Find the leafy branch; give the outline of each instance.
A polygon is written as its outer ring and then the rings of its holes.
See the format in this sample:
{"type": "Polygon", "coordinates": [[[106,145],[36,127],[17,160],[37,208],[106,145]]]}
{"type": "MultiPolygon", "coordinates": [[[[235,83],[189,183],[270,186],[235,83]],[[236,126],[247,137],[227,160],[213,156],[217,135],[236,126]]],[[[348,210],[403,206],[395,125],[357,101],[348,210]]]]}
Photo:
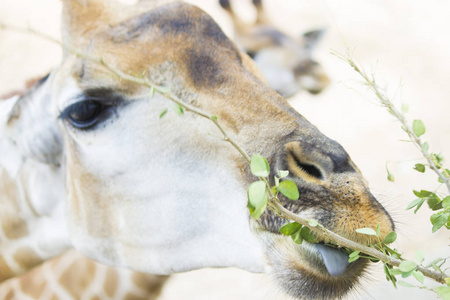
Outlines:
{"type": "MultiPolygon", "coordinates": [[[[383,107],[401,123],[401,127],[408,136],[410,140],[421,153],[427,164],[415,164],[414,168],[417,172],[424,173],[427,167],[437,175],[439,183],[447,187],[447,196],[442,198],[436,193],[440,186],[434,192],[425,190],[413,191],[414,195],[418,197],[405,208],[408,210],[415,207],[414,214],[418,211],[425,201],[426,201],[431,210],[439,212],[432,215],[430,219],[433,226],[431,231],[434,233],[445,225],[446,229],[450,229],[450,170],[443,167],[443,163],[444,159],[442,154],[430,153],[428,142],[421,141],[421,136],[425,134],[426,130],[423,121],[416,119],[410,124],[407,120],[405,115],[408,110],[408,106],[404,103],[400,111],[379,87],[376,82],[373,74],[369,76],[362,66],[356,63],[349,51],[344,55],[335,52],[331,52],[336,56],[350,65],[362,78],[369,91],[373,92],[381,106],[383,107]]],[[[408,273],[412,274],[422,285],[424,280],[422,270],[417,267],[417,264],[411,261],[405,261],[400,265],[399,270],[395,269],[387,270],[385,264],[385,270],[388,280],[392,279],[395,286],[395,278],[389,278],[388,274],[397,275],[401,272],[403,277],[407,277],[408,273]]],[[[419,250],[416,254],[416,259],[420,265],[426,268],[432,268],[443,275],[446,275],[442,269],[447,260],[440,258],[425,266],[421,265],[424,259],[424,253],[419,250]]],[[[450,278],[446,277],[444,283],[448,285],[439,287],[432,290],[444,299],[450,299],[450,278]]],[[[389,181],[394,181],[394,177],[389,171],[386,164],[386,168],[389,181]]],[[[405,286],[413,286],[411,284],[398,282],[405,286]]],[[[428,289],[424,286],[419,286],[419,288],[428,289]]]]}
{"type": "MultiPolygon", "coordinates": [[[[362,77],[369,90],[375,94],[381,105],[387,109],[389,113],[395,117],[402,124],[402,129],[406,132],[410,139],[422,154],[425,159],[427,160],[429,168],[437,174],[441,182],[445,184],[450,195],[450,170],[439,171],[444,167],[441,164],[443,159],[437,154],[429,153],[429,145],[427,142],[423,142],[420,138],[425,132],[425,126],[421,120],[414,120],[411,126],[408,122],[404,114],[404,113],[399,110],[377,85],[373,76],[369,76],[365,70],[356,63],[349,52],[345,55],[340,54],[336,52],[331,53],[346,62],[362,77]]],[[[416,166],[419,172],[424,172],[423,165],[416,166]]],[[[403,106],[403,110],[405,113],[408,109],[407,106],[403,106]]]]}
{"type": "MultiPolygon", "coordinates": [[[[205,112],[196,107],[185,102],[178,97],[167,87],[156,85],[146,78],[140,78],[123,72],[100,57],[90,55],[83,52],[54,38],[31,29],[23,29],[0,23],[0,29],[6,29],[23,32],[30,33],[62,46],[68,52],[102,66],[123,80],[148,87],[151,96],[156,92],[161,94],[181,107],[180,112],[184,109],[213,122],[222,135],[222,140],[232,145],[242,156],[250,166],[252,173],[260,179],[248,187],[248,207],[253,218],[258,219],[268,206],[277,214],[298,224],[289,226],[300,228],[306,227],[310,230],[300,229],[288,235],[293,236],[294,242],[300,243],[304,239],[313,243],[315,236],[311,232],[319,236],[325,235],[338,247],[344,247],[352,250],[351,259],[353,259],[362,252],[372,259],[383,261],[386,268],[392,269],[392,266],[400,266],[405,263],[395,250],[386,247],[387,241],[380,242],[378,246],[372,247],[365,246],[343,237],[326,228],[313,219],[304,219],[286,209],[281,203],[278,197],[279,192],[292,201],[299,198],[297,187],[291,180],[281,180],[287,176],[287,171],[279,171],[275,179],[275,187],[270,186],[268,178],[270,169],[266,159],[260,155],[256,154],[251,157],[245,151],[233,138],[228,135],[216,116],[205,112]]],[[[420,271],[424,275],[440,283],[445,283],[446,276],[443,272],[429,269],[415,264],[413,271],[420,271]]],[[[163,117],[166,111],[159,116],[163,117]]],[[[287,233],[286,228],[281,230],[287,233]]]]}
{"type": "MultiPolygon", "coordinates": [[[[408,106],[404,104],[400,111],[378,86],[373,75],[369,76],[362,66],[359,67],[348,50],[346,56],[335,52],[331,52],[336,56],[350,65],[362,78],[370,91],[373,92],[382,106],[401,123],[402,128],[407,134],[410,140],[422,154],[428,165],[420,164],[415,165],[414,169],[420,173],[424,173],[427,167],[433,171],[438,177],[438,181],[446,186],[448,191],[447,196],[442,198],[435,192],[425,190],[417,191],[413,191],[418,198],[411,202],[407,207],[408,210],[416,207],[414,214],[418,211],[425,201],[426,201],[431,210],[439,212],[432,215],[430,219],[433,226],[431,232],[435,232],[444,226],[450,230],[450,170],[443,167],[443,163],[444,159],[442,154],[429,153],[429,143],[421,141],[421,136],[425,134],[426,130],[423,121],[416,119],[410,125],[407,120],[405,114],[408,110],[408,106]]],[[[388,180],[393,181],[395,177],[388,171],[386,163],[386,168],[388,175],[388,180]]]]}

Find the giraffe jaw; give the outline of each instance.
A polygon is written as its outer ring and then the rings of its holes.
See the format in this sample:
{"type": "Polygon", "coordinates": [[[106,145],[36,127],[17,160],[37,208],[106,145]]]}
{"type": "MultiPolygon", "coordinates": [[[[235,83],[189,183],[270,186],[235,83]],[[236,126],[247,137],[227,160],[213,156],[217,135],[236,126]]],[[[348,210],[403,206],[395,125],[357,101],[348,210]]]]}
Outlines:
{"type": "Polygon", "coordinates": [[[269,264],[268,272],[272,277],[281,287],[283,292],[295,298],[304,299],[333,299],[342,297],[354,288],[357,284],[367,265],[367,261],[360,259],[352,263],[348,263],[348,256],[339,250],[320,244],[314,244],[304,241],[299,245],[294,243],[290,237],[279,234],[265,232],[260,234],[264,243],[269,264]]]}

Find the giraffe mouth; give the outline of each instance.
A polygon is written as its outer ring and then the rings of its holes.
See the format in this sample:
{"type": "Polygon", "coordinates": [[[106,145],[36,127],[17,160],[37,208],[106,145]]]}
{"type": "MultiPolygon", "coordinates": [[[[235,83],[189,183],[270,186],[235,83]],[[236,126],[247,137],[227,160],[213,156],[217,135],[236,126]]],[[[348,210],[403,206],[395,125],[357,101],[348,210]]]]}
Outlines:
{"type": "Polygon", "coordinates": [[[349,256],[341,249],[329,245],[322,241],[316,244],[308,242],[304,240],[301,244],[297,244],[292,241],[290,237],[279,234],[270,233],[265,235],[266,252],[269,263],[269,271],[275,280],[282,286],[282,290],[287,294],[294,297],[302,299],[332,299],[342,297],[352,290],[359,281],[367,266],[368,262],[363,258],[351,263],[348,262],[349,256]]]}
{"type": "Polygon", "coordinates": [[[326,269],[331,276],[338,276],[343,274],[346,270],[350,263],[348,261],[349,257],[346,253],[339,249],[334,248],[321,244],[313,244],[313,246],[318,252],[322,259],[324,265],[326,269]]]}

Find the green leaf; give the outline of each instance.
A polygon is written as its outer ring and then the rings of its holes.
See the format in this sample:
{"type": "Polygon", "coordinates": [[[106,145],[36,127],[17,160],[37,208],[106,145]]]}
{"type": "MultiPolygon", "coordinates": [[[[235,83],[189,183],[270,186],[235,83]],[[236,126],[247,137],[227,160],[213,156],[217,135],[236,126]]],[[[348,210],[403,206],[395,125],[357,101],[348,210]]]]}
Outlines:
{"type": "Polygon", "coordinates": [[[301,235],[304,240],[311,243],[318,243],[318,241],[314,234],[313,233],[308,227],[304,226],[301,230],[301,235]]]}
{"type": "Polygon", "coordinates": [[[442,209],[442,203],[440,198],[434,193],[433,193],[428,197],[427,198],[427,203],[431,210],[436,210],[442,209]]]}
{"type": "Polygon", "coordinates": [[[183,115],[185,110],[184,111],[184,107],[178,104],[178,103],[176,104],[175,105],[175,110],[178,115],[183,115]]]}
{"type": "Polygon", "coordinates": [[[371,235],[376,236],[376,234],[375,230],[374,230],[370,228],[363,228],[359,229],[356,229],[356,232],[367,235],[371,235]]]}
{"type": "Polygon", "coordinates": [[[390,232],[385,238],[383,242],[385,244],[390,244],[394,242],[397,238],[397,236],[396,232],[390,232]]]}
{"type": "Polygon", "coordinates": [[[289,235],[288,236],[293,234],[300,230],[302,227],[302,225],[298,223],[294,222],[293,223],[289,223],[285,225],[280,228],[280,232],[285,235],[289,235]]]}
{"type": "Polygon", "coordinates": [[[266,208],[268,199],[265,187],[265,183],[262,181],[257,181],[250,184],[248,188],[248,200],[250,213],[253,218],[258,219],[264,212],[266,208]]]}
{"type": "Polygon", "coordinates": [[[413,130],[414,134],[418,137],[422,136],[425,132],[426,131],[425,128],[424,123],[420,120],[414,120],[413,123],[413,130]]]}
{"type": "Polygon", "coordinates": [[[292,240],[297,244],[302,244],[303,240],[301,233],[301,230],[298,230],[298,231],[291,235],[292,240]]]}
{"type": "Polygon", "coordinates": [[[171,89],[170,91],[170,87],[160,86],[154,86],[155,90],[162,94],[166,94],[170,93],[171,89]]]}
{"type": "Polygon", "coordinates": [[[274,185],[272,188],[271,186],[271,191],[274,196],[277,196],[278,191],[274,185]]]}
{"type": "Polygon", "coordinates": [[[393,182],[395,181],[395,177],[390,173],[389,172],[387,177],[388,181],[393,182]]]}
{"type": "Polygon", "coordinates": [[[421,190],[420,192],[415,190],[413,190],[413,192],[416,196],[420,198],[424,198],[429,196],[434,193],[431,192],[426,190],[421,190]]]}
{"type": "MultiPolygon", "coordinates": [[[[442,174],[444,178],[448,179],[450,176],[450,170],[448,169],[444,169],[446,170],[442,171],[442,174]]],[[[439,176],[438,180],[440,183],[444,183],[444,180],[440,177],[439,176]]]]}
{"type": "Polygon", "coordinates": [[[392,275],[396,276],[401,274],[402,272],[398,269],[394,269],[391,271],[392,275]]]}
{"type": "Polygon", "coordinates": [[[402,281],[398,281],[398,284],[405,287],[415,287],[415,286],[406,282],[402,281]]]}
{"type": "Polygon", "coordinates": [[[278,176],[274,176],[275,186],[276,187],[278,187],[280,182],[280,178],[279,180],[278,176]]]}
{"type": "Polygon", "coordinates": [[[160,119],[165,116],[168,111],[167,107],[166,109],[161,112],[159,116],[159,120],[160,119]]]}
{"type": "Polygon", "coordinates": [[[308,222],[310,226],[314,227],[318,226],[318,222],[314,219],[309,219],[308,222]]]}
{"type": "Polygon", "coordinates": [[[392,256],[398,258],[401,256],[398,252],[397,249],[393,249],[389,247],[385,244],[384,247],[389,253],[392,256]]]}
{"type": "Polygon", "coordinates": [[[448,286],[441,286],[443,287],[439,287],[435,288],[435,290],[441,298],[441,299],[446,300],[450,300],[450,287],[448,286]]]}
{"type": "Polygon", "coordinates": [[[285,180],[281,182],[277,188],[279,192],[280,192],[289,199],[292,200],[298,200],[299,196],[299,192],[297,186],[293,181],[285,180]]]}
{"type": "Polygon", "coordinates": [[[424,255],[425,257],[424,251],[420,250],[419,250],[415,252],[415,257],[418,262],[421,263],[424,261],[424,255]]]}
{"type": "Polygon", "coordinates": [[[424,199],[418,198],[414,200],[410,203],[408,205],[406,209],[407,210],[408,210],[416,206],[421,202],[423,203],[426,200],[424,199]]]}
{"type": "Polygon", "coordinates": [[[417,265],[415,262],[411,261],[403,261],[399,266],[399,270],[403,272],[401,273],[408,273],[413,271],[416,270],[417,266],[417,265]]]}
{"type": "Polygon", "coordinates": [[[428,153],[429,149],[429,144],[430,143],[426,142],[422,144],[422,151],[426,153],[428,153]]]}
{"type": "Polygon", "coordinates": [[[431,264],[431,265],[437,272],[441,272],[440,266],[439,268],[436,264],[431,264]]]}
{"type": "Polygon", "coordinates": [[[376,236],[379,237],[380,236],[381,228],[380,222],[379,224],[378,222],[376,229],[376,236]]]}
{"type": "Polygon", "coordinates": [[[354,251],[351,253],[349,255],[350,258],[355,257],[359,257],[360,251],[356,251],[358,250],[354,251]]]}
{"type": "Polygon", "coordinates": [[[210,117],[211,120],[216,121],[218,120],[217,116],[214,115],[210,117]]]}
{"type": "Polygon", "coordinates": [[[388,281],[392,281],[392,285],[393,283],[394,287],[396,287],[396,283],[397,281],[393,273],[394,269],[391,268],[393,267],[386,264],[383,264],[384,271],[386,276],[386,278],[388,281]]]}
{"type": "Polygon", "coordinates": [[[441,153],[439,154],[431,153],[430,156],[430,158],[435,165],[437,169],[441,169],[442,167],[442,163],[444,159],[441,153]]]}
{"type": "Polygon", "coordinates": [[[359,259],[360,258],[358,254],[357,256],[351,257],[349,257],[348,262],[350,263],[355,261],[359,259]]]}
{"type": "MultiPolygon", "coordinates": [[[[426,266],[424,267],[429,268],[431,266],[435,265],[443,261],[445,259],[441,258],[438,258],[434,260],[426,266]]],[[[438,269],[437,267],[437,271],[440,271],[439,267],[438,269]]]]}
{"type": "Polygon", "coordinates": [[[414,211],[414,214],[416,214],[416,213],[421,207],[425,201],[425,199],[421,199],[421,202],[419,203],[414,211]]]}
{"type": "Polygon", "coordinates": [[[414,168],[416,171],[423,173],[425,172],[425,165],[421,164],[416,164],[414,168]]]}
{"type": "Polygon", "coordinates": [[[409,105],[405,103],[401,105],[402,112],[403,114],[407,113],[409,110],[409,105]]]}
{"type": "Polygon", "coordinates": [[[262,156],[258,154],[254,154],[251,159],[250,165],[252,174],[258,177],[266,177],[268,176],[270,172],[270,168],[268,163],[266,159],[262,156]]]}
{"type": "Polygon", "coordinates": [[[383,264],[384,271],[386,275],[387,280],[390,281],[392,276],[392,275],[389,268],[386,264],[383,264]]]}
{"type": "Polygon", "coordinates": [[[392,182],[396,181],[395,180],[395,177],[391,174],[388,168],[388,163],[390,162],[386,162],[385,166],[387,173],[387,179],[392,182]]]}
{"type": "Polygon", "coordinates": [[[450,207],[450,196],[445,197],[442,201],[442,207],[445,209],[450,207]]]}
{"type": "Polygon", "coordinates": [[[152,85],[151,84],[150,91],[150,96],[149,94],[150,99],[152,99],[154,95],[155,91],[155,87],[152,85]]]}
{"type": "Polygon", "coordinates": [[[439,213],[437,214],[433,214],[430,218],[430,220],[433,225],[432,231],[433,233],[440,229],[448,220],[448,214],[444,213],[439,213]]]}
{"type": "Polygon", "coordinates": [[[411,276],[414,271],[415,270],[408,272],[402,272],[402,278],[406,278],[410,276],[411,276]]]}
{"type": "Polygon", "coordinates": [[[449,285],[450,287],[450,277],[446,277],[445,280],[445,281],[448,287],[449,285]]]}
{"type": "Polygon", "coordinates": [[[416,280],[423,284],[424,282],[424,276],[422,272],[415,270],[417,271],[413,271],[412,275],[413,275],[415,279],[416,277],[416,280]]]}
{"type": "Polygon", "coordinates": [[[279,178],[281,179],[287,177],[289,175],[289,171],[281,170],[279,170],[278,173],[279,178]]]}

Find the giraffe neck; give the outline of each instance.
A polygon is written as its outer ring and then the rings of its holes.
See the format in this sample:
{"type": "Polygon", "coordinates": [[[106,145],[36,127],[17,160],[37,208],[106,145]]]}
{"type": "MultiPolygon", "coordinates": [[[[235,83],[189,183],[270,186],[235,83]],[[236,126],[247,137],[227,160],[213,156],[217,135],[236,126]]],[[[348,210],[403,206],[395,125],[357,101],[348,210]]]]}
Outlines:
{"type": "Polygon", "coordinates": [[[69,250],[62,255],[47,261],[34,269],[0,284],[0,299],[63,299],[67,300],[86,299],[131,299],[156,300],[169,276],[146,274],[124,269],[106,266],[93,261],[83,256],[75,250],[69,250]]]}
{"type": "MultiPolygon", "coordinates": [[[[43,163],[23,155],[18,145],[6,137],[0,128],[0,255],[0,282],[24,272],[41,263],[47,259],[61,253],[70,247],[67,231],[64,219],[64,183],[60,168],[54,165],[43,163]]],[[[0,103],[0,112],[2,113],[8,110],[17,99],[12,98],[0,103]]]]}

